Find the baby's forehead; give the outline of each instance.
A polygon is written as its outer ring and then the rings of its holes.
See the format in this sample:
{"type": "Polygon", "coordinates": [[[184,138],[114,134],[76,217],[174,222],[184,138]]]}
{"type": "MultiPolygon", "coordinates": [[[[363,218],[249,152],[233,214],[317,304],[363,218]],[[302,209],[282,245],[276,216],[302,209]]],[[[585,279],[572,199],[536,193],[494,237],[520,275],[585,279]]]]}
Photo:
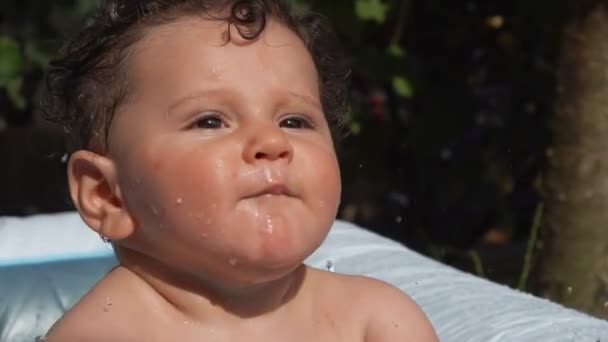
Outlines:
{"type": "Polygon", "coordinates": [[[248,40],[241,37],[236,29],[230,29],[230,37],[226,38],[230,25],[224,21],[188,16],[170,23],[150,28],[143,39],[136,44],[130,57],[129,66],[130,79],[137,85],[148,87],[160,82],[176,87],[201,86],[194,84],[203,80],[207,82],[241,84],[240,80],[250,76],[259,78],[258,82],[275,83],[299,93],[304,92],[311,96],[318,98],[318,84],[316,67],[308,50],[298,35],[281,23],[271,19],[257,38],[248,40]]]}
{"type": "Polygon", "coordinates": [[[230,24],[225,20],[217,19],[213,19],[203,15],[184,14],[169,21],[157,24],[153,24],[140,29],[141,38],[134,44],[136,52],[149,45],[163,44],[168,40],[175,36],[194,35],[199,38],[201,43],[206,43],[212,46],[220,46],[225,45],[227,41],[226,37],[230,24]]]}

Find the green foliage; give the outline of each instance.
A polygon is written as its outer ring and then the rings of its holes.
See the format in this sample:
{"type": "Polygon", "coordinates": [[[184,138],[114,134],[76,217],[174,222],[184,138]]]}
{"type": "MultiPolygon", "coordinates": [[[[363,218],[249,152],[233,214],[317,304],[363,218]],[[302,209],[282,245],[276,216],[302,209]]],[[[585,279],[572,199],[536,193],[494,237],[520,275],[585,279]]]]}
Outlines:
{"type": "Polygon", "coordinates": [[[380,24],[384,23],[386,19],[389,6],[380,0],[356,0],[355,5],[355,11],[357,15],[361,20],[368,21],[374,21],[380,24]]]}
{"type": "Polygon", "coordinates": [[[0,36],[0,82],[4,83],[8,80],[13,79],[17,77],[21,71],[22,67],[22,57],[17,42],[10,37],[6,36],[0,36]]]}
{"type": "Polygon", "coordinates": [[[21,76],[23,65],[23,58],[17,42],[9,36],[0,36],[0,89],[4,88],[14,105],[19,109],[23,110],[25,107],[25,100],[21,94],[23,80],[21,76]]]}
{"type": "Polygon", "coordinates": [[[310,1],[304,0],[291,0],[289,1],[295,13],[300,13],[308,11],[310,7],[310,1]]]}
{"type": "Polygon", "coordinates": [[[405,57],[405,52],[402,47],[395,43],[392,43],[389,47],[387,53],[391,56],[401,58],[401,57],[405,57]]]}
{"type": "Polygon", "coordinates": [[[405,77],[401,76],[394,76],[392,82],[393,87],[395,92],[400,96],[406,98],[412,98],[413,96],[413,89],[411,84],[405,77]]]}

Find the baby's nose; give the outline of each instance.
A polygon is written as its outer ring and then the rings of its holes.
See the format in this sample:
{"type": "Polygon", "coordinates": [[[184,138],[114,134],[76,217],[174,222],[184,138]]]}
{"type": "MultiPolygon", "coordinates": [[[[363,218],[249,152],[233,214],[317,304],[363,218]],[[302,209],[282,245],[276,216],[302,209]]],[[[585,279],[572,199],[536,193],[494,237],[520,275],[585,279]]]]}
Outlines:
{"type": "Polygon", "coordinates": [[[288,138],[283,130],[278,126],[270,127],[267,126],[258,128],[252,132],[251,137],[247,142],[244,152],[244,159],[249,163],[253,163],[264,160],[268,161],[283,160],[290,162],[293,156],[293,148],[288,138]]]}

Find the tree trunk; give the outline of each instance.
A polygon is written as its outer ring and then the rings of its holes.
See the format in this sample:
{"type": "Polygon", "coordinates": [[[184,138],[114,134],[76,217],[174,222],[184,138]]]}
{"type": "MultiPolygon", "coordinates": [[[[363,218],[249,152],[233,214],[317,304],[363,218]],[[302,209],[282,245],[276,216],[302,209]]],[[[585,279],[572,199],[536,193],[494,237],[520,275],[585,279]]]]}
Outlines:
{"type": "Polygon", "coordinates": [[[575,4],[563,37],[562,53],[558,75],[558,85],[556,113],[553,119],[553,147],[548,150],[548,169],[544,190],[544,198],[546,211],[542,233],[543,242],[539,257],[539,268],[537,274],[537,291],[539,295],[602,318],[608,318],[608,3],[604,1],[580,1],[575,4]]]}

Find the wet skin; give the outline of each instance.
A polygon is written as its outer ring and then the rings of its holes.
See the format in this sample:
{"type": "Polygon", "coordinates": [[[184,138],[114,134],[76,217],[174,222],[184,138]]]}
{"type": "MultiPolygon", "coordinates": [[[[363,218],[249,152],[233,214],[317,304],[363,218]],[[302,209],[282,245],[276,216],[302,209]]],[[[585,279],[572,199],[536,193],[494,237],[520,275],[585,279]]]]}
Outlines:
{"type": "Polygon", "coordinates": [[[143,39],[133,46],[128,77],[134,90],[126,103],[119,108],[110,128],[107,154],[78,151],[69,160],[69,178],[72,197],[84,221],[93,229],[114,242],[121,265],[100,282],[55,328],[50,338],[92,335],[117,340],[163,340],[161,336],[192,340],[206,337],[215,340],[286,340],[386,340],[384,324],[397,336],[417,337],[416,341],[431,341],[434,336],[426,318],[406,295],[388,285],[367,278],[343,276],[308,269],[301,263],[321,244],[334,220],[340,199],[340,175],[330,131],[320,104],[317,74],[312,58],[297,35],[273,19],[258,40],[245,41],[232,31],[230,43],[225,42],[227,25],[223,22],[185,17],[168,24],[150,28],[143,39]],[[382,317],[376,311],[383,311],[388,319],[371,324],[372,317],[382,317]],[[420,328],[418,336],[409,330],[410,323],[420,328]],[[111,311],[107,306],[108,297],[113,301],[111,311]]]}

